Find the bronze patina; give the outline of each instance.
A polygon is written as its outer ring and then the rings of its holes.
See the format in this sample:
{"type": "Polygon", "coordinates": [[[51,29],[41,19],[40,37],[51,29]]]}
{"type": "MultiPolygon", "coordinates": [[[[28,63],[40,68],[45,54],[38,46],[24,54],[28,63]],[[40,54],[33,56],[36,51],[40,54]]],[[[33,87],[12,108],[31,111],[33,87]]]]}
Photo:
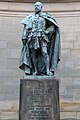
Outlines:
{"type": "Polygon", "coordinates": [[[30,15],[26,16],[21,22],[24,26],[22,37],[23,46],[21,52],[20,60],[20,64],[19,68],[23,70],[24,71],[26,75],[54,75],[54,73],[57,67],[58,63],[60,60],[60,32],[58,24],[53,16],[48,13],[43,13],[42,10],[43,4],[40,2],[36,2],[35,5],[35,13],[30,15]]]}

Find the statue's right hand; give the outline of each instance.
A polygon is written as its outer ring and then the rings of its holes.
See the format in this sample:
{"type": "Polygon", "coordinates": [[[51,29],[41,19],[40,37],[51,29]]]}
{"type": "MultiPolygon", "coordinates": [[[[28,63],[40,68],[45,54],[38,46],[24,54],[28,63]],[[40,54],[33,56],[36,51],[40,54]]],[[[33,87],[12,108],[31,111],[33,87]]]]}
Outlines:
{"type": "Polygon", "coordinates": [[[49,33],[49,31],[47,29],[44,33],[46,34],[44,35],[48,35],[49,33]]]}
{"type": "Polygon", "coordinates": [[[29,26],[28,31],[32,30],[31,26],[30,28],[29,26]]]}

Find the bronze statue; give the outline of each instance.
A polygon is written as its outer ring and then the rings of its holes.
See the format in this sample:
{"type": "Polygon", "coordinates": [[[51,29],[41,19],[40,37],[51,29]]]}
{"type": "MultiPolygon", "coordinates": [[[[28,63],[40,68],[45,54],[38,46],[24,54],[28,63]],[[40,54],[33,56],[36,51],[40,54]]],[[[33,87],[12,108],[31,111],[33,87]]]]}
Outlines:
{"type": "Polygon", "coordinates": [[[22,37],[23,46],[21,52],[20,60],[20,64],[19,68],[23,70],[24,71],[26,75],[54,75],[54,73],[57,67],[57,65],[60,60],[60,36],[59,27],[56,21],[53,16],[52,16],[48,13],[43,13],[42,10],[42,6],[43,6],[41,2],[36,2],[35,5],[35,14],[30,15],[24,18],[21,22],[24,26],[22,37]]]}

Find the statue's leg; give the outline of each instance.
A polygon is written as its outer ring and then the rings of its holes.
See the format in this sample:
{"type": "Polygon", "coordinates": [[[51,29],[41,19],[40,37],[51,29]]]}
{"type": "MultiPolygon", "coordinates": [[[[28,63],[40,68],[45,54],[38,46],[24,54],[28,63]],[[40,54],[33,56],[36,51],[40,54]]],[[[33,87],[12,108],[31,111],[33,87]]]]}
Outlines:
{"type": "Polygon", "coordinates": [[[31,54],[32,62],[34,69],[33,75],[34,74],[35,76],[38,72],[37,67],[37,51],[35,49],[31,49],[31,54]]]}
{"type": "Polygon", "coordinates": [[[47,52],[47,47],[46,46],[42,46],[42,53],[44,61],[46,68],[46,73],[50,72],[49,71],[49,56],[47,52]]]}
{"type": "Polygon", "coordinates": [[[49,70],[49,56],[47,50],[47,46],[43,46],[42,49],[42,53],[44,61],[46,68],[46,74],[48,75],[52,75],[52,74],[49,70]]]}

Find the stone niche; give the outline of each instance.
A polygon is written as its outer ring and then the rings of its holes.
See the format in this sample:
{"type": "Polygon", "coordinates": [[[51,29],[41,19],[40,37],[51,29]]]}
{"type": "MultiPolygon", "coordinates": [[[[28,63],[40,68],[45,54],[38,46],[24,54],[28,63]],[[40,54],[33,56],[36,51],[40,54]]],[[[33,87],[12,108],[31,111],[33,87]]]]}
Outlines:
{"type": "Polygon", "coordinates": [[[43,78],[45,77],[39,78],[40,77],[33,78],[29,77],[26,79],[21,79],[20,82],[20,97],[19,114],[19,120],[60,120],[60,116],[59,99],[59,81],[53,78],[54,77],[49,78],[51,77],[47,77],[43,78]]]}

